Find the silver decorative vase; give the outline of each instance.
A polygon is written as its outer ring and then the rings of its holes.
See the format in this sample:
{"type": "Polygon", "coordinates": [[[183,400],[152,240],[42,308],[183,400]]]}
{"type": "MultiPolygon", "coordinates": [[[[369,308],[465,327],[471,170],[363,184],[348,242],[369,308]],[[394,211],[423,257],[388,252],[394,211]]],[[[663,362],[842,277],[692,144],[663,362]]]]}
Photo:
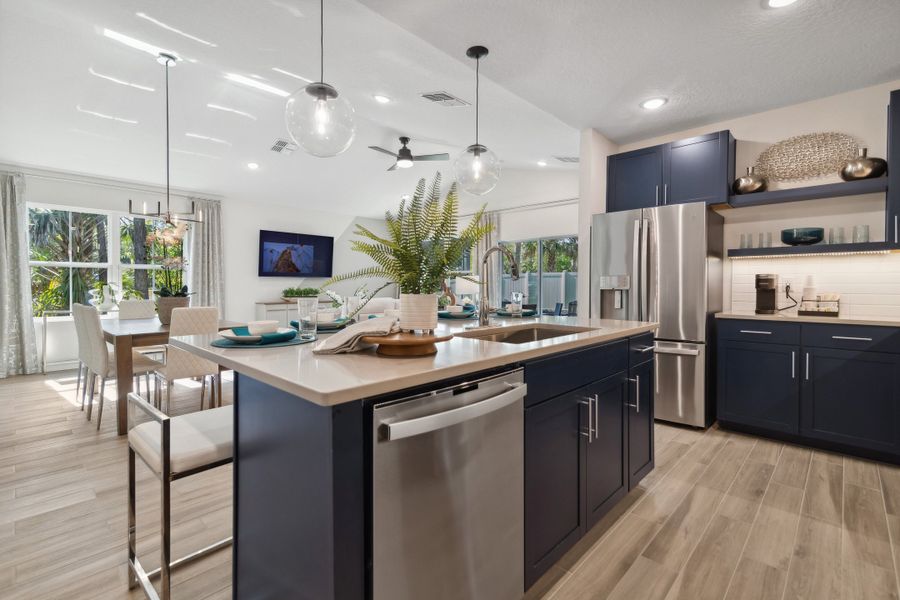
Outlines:
{"type": "Polygon", "coordinates": [[[847,161],[842,168],[840,172],[840,177],[845,181],[852,181],[864,179],[881,177],[887,172],[887,164],[885,160],[880,158],[867,157],[867,148],[860,148],[858,157],[847,161]]]}
{"type": "Polygon", "coordinates": [[[732,189],[735,194],[747,194],[765,191],[767,187],[767,180],[763,177],[755,173],[755,167],[747,167],[747,171],[746,175],[737,178],[732,185],[732,189]]]}

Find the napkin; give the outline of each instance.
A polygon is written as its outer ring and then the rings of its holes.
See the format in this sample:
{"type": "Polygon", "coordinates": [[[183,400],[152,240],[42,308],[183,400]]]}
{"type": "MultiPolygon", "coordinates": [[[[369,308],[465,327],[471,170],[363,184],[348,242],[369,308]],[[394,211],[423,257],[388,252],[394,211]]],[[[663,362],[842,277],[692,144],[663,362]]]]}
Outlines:
{"type": "Polygon", "coordinates": [[[373,346],[370,344],[361,342],[361,338],[367,336],[386,336],[399,331],[399,323],[395,317],[379,317],[362,321],[350,326],[332,335],[315,346],[312,352],[320,354],[331,354],[355,352],[373,346]]]}

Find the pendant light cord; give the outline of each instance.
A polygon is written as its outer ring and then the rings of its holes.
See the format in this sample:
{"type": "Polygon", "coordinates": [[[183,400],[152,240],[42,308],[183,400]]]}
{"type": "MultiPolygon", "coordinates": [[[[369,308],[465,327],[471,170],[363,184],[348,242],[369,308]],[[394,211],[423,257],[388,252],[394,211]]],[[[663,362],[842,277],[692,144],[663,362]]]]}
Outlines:
{"type": "Polygon", "coordinates": [[[320,79],[320,83],[324,83],[324,0],[320,0],[320,79]]]}
{"type": "Polygon", "coordinates": [[[480,58],[476,58],[476,99],[475,140],[476,147],[479,144],[479,117],[480,95],[480,58]]]}

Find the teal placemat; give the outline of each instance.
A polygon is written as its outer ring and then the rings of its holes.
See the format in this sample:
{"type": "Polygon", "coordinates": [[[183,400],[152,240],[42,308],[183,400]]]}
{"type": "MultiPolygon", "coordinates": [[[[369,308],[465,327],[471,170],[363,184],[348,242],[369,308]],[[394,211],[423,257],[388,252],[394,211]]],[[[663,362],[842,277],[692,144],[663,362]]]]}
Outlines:
{"type": "Polygon", "coordinates": [[[448,311],[438,311],[438,315],[440,319],[457,320],[463,320],[474,317],[476,315],[476,311],[468,311],[460,313],[451,313],[448,311]]]}
{"type": "Polygon", "coordinates": [[[218,339],[211,342],[212,346],[220,348],[269,348],[289,346],[306,344],[314,341],[318,338],[306,339],[302,339],[298,337],[288,341],[265,344],[243,344],[224,339],[218,339]]]}

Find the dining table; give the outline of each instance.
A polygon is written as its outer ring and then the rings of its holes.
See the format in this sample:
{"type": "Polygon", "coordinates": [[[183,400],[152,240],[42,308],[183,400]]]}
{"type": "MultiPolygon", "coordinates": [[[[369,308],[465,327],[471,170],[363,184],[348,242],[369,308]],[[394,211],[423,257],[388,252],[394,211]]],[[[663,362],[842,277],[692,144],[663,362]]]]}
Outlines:
{"type": "MultiPolygon", "coordinates": [[[[117,410],[117,433],[124,436],[127,432],[127,395],[133,390],[133,361],[132,348],[154,346],[168,343],[169,337],[169,326],[160,322],[159,317],[121,320],[117,318],[100,320],[105,340],[115,346],[117,410]]],[[[219,331],[244,325],[245,324],[220,319],[218,326],[219,331]]]]}

